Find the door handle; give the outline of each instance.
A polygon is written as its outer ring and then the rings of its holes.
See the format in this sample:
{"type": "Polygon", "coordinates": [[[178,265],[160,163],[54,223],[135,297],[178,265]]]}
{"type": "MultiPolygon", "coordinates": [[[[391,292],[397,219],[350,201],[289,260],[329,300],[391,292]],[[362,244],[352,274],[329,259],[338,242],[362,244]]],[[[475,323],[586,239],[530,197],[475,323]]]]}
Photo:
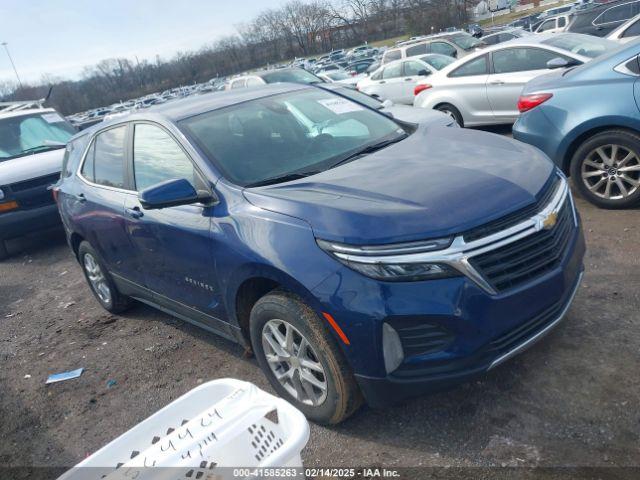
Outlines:
{"type": "Polygon", "coordinates": [[[82,203],[86,202],[86,198],[84,194],[83,193],[79,193],[81,194],[73,195],[73,197],[74,199],[79,202],[82,203]]]}
{"type": "Polygon", "coordinates": [[[378,83],[380,84],[384,84],[387,82],[383,80],[378,83]]]}
{"type": "Polygon", "coordinates": [[[135,207],[131,208],[126,208],[125,210],[128,215],[135,219],[138,219],[144,216],[144,213],[141,211],[139,207],[135,207]]]}
{"type": "Polygon", "coordinates": [[[504,85],[505,83],[504,81],[500,80],[496,80],[488,82],[490,83],[488,84],[492,85],[504,85]]]}
{"type": "Polygon", "coordinates": [[[410,77],[408,77],[403,80],[405,81],[410,81],[414,80],[410,77]]]}

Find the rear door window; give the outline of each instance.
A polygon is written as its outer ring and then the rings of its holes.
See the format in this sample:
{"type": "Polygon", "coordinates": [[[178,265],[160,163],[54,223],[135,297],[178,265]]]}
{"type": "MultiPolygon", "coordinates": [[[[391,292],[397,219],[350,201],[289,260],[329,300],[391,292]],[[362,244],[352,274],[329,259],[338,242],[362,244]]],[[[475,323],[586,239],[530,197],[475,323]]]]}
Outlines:
{"type": "Polygon", "coordinates": [[[404,76],[418,76],[420,72],[424,70],[430,73],[426,66],[419,62],[415,61],[407,61],[403,63],[404,67],[404,76]]]}
{"type": "Polygon", "coordinates": [[[488,72],[488,68],[487,55],[482,56],[477,58],[469,61],[465,63],[447,75],[450,77],[462,77],[480,75],[486,75],[488,72]]]}
{"type": "Polygon", "coordinates": [[[431,45],[431,53],[437,53],[446,55],[454,57],[457,55],[457,51],[454,47],[447,43],[443,42],[432,42],[431,45]]]}
{"type": "Polygon", "coordinates": [[[382,78],[385,79],[390,79],[400,77],[402,74],[402,65],[403,64],[399,63],[386,67],[384,70],[382,74],[382,78]]]}
{"type": "Polygon", "coordinates": [[[409,57],[413,56],[422,55],[428,53],[428,44],[420,44],[409,47],[406,50],[406,56],[409,57]]]}
{"type": "Polygon", "coordinates": [[[125,172],[126,158],[125,141],[127,129],[126,125],[118,127],[112,128],[97,135],[94,141],[94,182],[100,185],[108,186],[118,188],[125,188],[125,172]]]}
{"type": "Polygon", "coordinates": [[[402,56],[400,50],[390,50],[385,53],[384,58],[384,63],[387,63],[395,60],[399,60],[402,56]]]}
{"type": "Polygon", "coordinates": [[[551,30],[556,28],[556,19],[551,19],[544,22],[538,27],[537,32],[543,32],[551,30]]]}
{"type": "Polygon", "coordinates": [[[86,155],[84,163],[81,172],[82,177],[92,182],[94,181],[94,169],[95,147],[95,142],[93,142],[90,147],[86,155]]]}

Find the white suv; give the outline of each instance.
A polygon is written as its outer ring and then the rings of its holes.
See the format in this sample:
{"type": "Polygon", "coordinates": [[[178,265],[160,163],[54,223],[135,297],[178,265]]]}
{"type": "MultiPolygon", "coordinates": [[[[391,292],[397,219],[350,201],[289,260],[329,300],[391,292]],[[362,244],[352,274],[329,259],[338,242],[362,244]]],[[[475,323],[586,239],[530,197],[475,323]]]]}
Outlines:
{"type": "Polygon", "coordinates": [[[58,181],[60,175],[67,141],[76,131],[66,119],[53,109],[40,107],[41,102],[32,102],[22,103],[0,103],[0,260],[8,256],[7,240],[60,226],[60,220],[52,194],[47,188],[58,181]]]}

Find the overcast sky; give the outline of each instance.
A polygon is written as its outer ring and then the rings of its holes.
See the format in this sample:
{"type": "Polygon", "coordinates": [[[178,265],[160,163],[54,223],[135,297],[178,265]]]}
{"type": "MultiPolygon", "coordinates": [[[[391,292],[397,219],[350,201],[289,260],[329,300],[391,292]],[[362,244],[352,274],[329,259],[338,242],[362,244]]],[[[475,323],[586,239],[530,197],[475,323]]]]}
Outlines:
{"type": "MultiPolygon", "coordinates": [[[[285,0],[0,0],[0,42],[7,42],[22,81],[36,82],[46,73],[65,78],[78,78],[84,66],[95,64],[105,58],[119,57],[155,59],[156,54],[168,59],[178,51],[195,50],[221,36],[232,33],[236,25],[249,21],[263,9],[279,6],[285,0]]],[[[3,47],[0,47],[0,81],[16,79],[3,47]]]]}

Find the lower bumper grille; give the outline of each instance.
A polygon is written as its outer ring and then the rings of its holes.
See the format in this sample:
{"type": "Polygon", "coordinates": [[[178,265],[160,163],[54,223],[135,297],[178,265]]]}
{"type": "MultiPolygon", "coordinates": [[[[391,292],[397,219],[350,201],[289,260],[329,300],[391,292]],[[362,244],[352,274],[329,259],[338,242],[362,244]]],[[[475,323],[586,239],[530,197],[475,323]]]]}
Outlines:
{"type": "Polygon", "coordinates": [[[574,230],[571,201],[567,198],[559,212],[556,225],[551,230],[542,230],[505,246],[471,258],[470,262],[475,269],[482,274],[489,283],[499,292],[519,286],[556,268],[563,259],[574,230]]]}
{"type": "Polygon", "coordinates": [[[406,357],[428,354],[446,349],[454,341],[454,335],[445,328],[433,323],[425,323],[424,318],[419,318],[404,319],[400,322],[391,322],[394,328],[397,332],[400,338],[405,356],[406,357]]]}

